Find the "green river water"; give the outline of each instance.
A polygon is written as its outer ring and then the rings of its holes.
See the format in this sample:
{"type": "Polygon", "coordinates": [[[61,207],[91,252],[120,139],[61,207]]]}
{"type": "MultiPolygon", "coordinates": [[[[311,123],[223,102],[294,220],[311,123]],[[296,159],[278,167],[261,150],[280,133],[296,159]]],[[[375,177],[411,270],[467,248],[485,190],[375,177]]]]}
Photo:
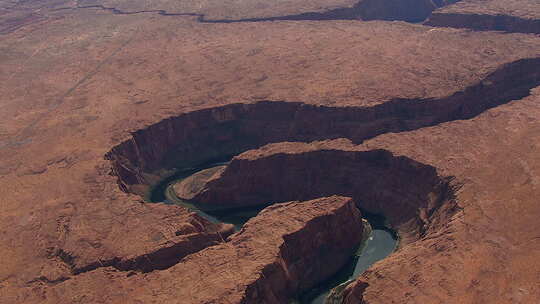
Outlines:
{"type": "MultiPolygon", "coordinates": [[[[342,283],[355,278],[359,276],[373,264],[378,261],[385,258],[394,251],[397,245],[397,238],[395,233],[390,229],[385,226],[383,217],[362,212],[363,216],[371,225],[372,231],[366,242],[359,249],[356,254],[352,256],[348,263],[333,276],[312,289],[299,296],[295,303],[306,304],[323,304],[330,290],[342,283]]],[[[149,200],[153,202],[163,202],[169,204],[179,204],[197,213],[212,222],[233,224],[238,231],[246,221],[257,215],[265,206],[208,212],[198,209],[196,205],[178,198],[174,193],[172,186],[177,182],[201,170],[226,164],[226,162],[210,164],[196,168],[184,170],[164,180],[152,190],[149,200]]]]}

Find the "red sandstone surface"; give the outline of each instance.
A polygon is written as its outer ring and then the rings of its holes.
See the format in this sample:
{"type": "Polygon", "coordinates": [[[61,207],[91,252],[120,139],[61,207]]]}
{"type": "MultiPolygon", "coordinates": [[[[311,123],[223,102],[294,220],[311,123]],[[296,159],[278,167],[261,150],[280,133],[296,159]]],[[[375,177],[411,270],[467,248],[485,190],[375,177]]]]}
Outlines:
{"type": "MultiPolygon", "coordinates": [[[[116,303],[118,289],[131,294],[129,282],[183,285],[181,274],[159,277],[220,242],[230,231],[230,227],[212,224],[179,206],[145,203],[140,194],[175,167],[171,160],[190,165],[223,153],[237,154],[273,142],[296,141],[310,142],[348,137],[357,153],[383,149],[396,157],[404,157],[464,185],[455,195],[461,211],[436,218],[396,253],[377,264],[347,290],[345,303],[398,303],[534,303],[540,298],[538,284],[538,176],[540,172],[538,105],[540,39],[537,35],[462,30],[398,22],[345,20],[203,23],[198,16],[168,16],[158,12],[175,6],[205,3],[169,1],[128,3],[124,1],[5,1],[0,1],[0,158],[0,298],[8,303],[70,302],[93,303],[84,291],[116,303]],[[101,6],[130,10],[135,14],[124,14],[101,6]]],[[[326,11],[354,4],[289,1],[290,6],[248,1],[234,3],[231,9],[218,8],[216,18],[255,18],[326,11]]],[[[506,14],[529,20],[540,13],[535,1],[505,1],[506,14]]],[[[484,11],[474,12],[474,22],[496,11],[493,4],[485,5],[484,11]]],[[[212,6],[200,6],[210,12],[212,6]]]]}
{"type": "Polygon", "coordinates": [[[224,243],[210,247],[190,256],[167,270],[154,272],[146,275],[133,275],[126,278],[126,274],[108,268],[82,274],[75,278],[59,284],[46,292],[47,303],[71,303],[76,299],[83,298],[85,302],[119,302],[204,303],[286,303],[299,292],[310,288],[321,279],[338,270],[349,258],[362,238],[363,226],[360,213],[351,198],[333,196],[305,202],[292,202],[270,206],[246,223],[244,227],[224,243]],[[112,292],[103,292],[103,285],[108,289],[112,292]]]}
{"type": "Polygon", "coordinates": [[[434,11],[425,24],[433,26],[464,28],[468,28],[476,30],[485,30],[530,33],[540,34],[540,2],[533,0],[510,1],[500,0],[463,0],[452,5],[440,8],[434,11]]]}
{"type": "Polygon", "coordinates": [[[179,197],[187,196],[205,208],[235,208],[256,205],[264,205],[270,202],[281,202],[293,199],[305,199],[334,194],[338,194],[353,197],[359,207],[371,213],[385,215],[390,225],[399,232],[402,246],[423,237],[431,229],[432,223],[444,221],[451,217],[457,210],[454,192],[460,187],[460,183],[455,181],[449,176],[439,176],[434,168],[404,157],[396,157],[384,150],[359,151],[347,139],[326,142],[304,143],[281,143],[265,146],[260,149],[249,151],[234,158],[229,165],[212,176],[194,176],[202,185],[195,194],[183,191],[185,182],[192,183],[191,179],[179,183],[175,189],[179,197]]]}
{"type": "MultiPolygon", "coordinates": [[[[540,126],[540,92],[537,87],[529,97],[488,111],[472,120],[449,123],[409,133],[383,135],[362,145],[362,149],[391,149],[395,155],[406,155],[426,164],[434,165],[442,175],[452,175],[463,184],[456,197],[462,210],[442,229],[432,231],[432,236],[399,251],[389,259],[381,261],[360,279],[370,284],[362,294],[368,303],[374,303],[388,301],[407,302],[397,296],[388,296],[379,292],[389,287],[397,294],[408,294],[410,298],[422,303],[441,303],[450,297],[454,303],[536,303],[540,297],[540,289],[537,283],[540,265],[537,261],[540,245],[538,241],[537,218],[540,214],[538,199],[540,188],[537,180],[540,175],[538,146],[540,126]],[[396,281],[397,273],[401,279],[396,281]]],[[[346,299],[345,303],[359,303],[359,298],[352,292],[346,299]]],[[[352,290],[362,288],[361,284],[352,286],[352,290]]]]}
{"type": "MultiPolygon", "coordinates": [[[[537,146],[539,142],[540,92],[537,87],[530,96],[490,110],[471,120],[445,123],[437,126],[409,132],[382,135],[357,146],[345,139],[307,143],[277,143],[244,153],[234,159],[227,168],[211,178],[202,192],[214,192],[226,202],[234,203],[251,194],[251,199],[257,203],[257,196],[271,197],[268,191],[280,197],[300,197],[324,190],[324,182],[334,189],[329,192],[346,193],[338,187],[352,183],[344,179],[340,185],[333,178],[352,176],[357,185],[351,184],[351,188],[358,189],[357,202],[360,207],[371,209],[370,203],[382,199],[370,193],[379,194],[383,191],[415,190],[408,183],[424,188],[430,185],[422,182],[424,175],[412,172],[409,176],[400,173],[407,169],[383,159],[390,157],[370,156],[371,160],[365,164],[361,154],[387,152],[396,160],[404,157],[419,161],[413,167],[434,166],[438,178],[452,177],[452,201],[443,201],[429,210],[410,202],[405,204],[417,208],[417,214],[425,220],[424,233],[411,242],[408,238],[395,255],[378,263],[345,291],[345,303],[376,302],[407,302],[399,296],[407,293],[413,298],[424,303],[441,303],[449,295],[458,303],[480,302],[501,303],[534,303],[540,295],[537,281],[540,265],[535,261],[539,246],[535,220],[540,214],[537,202],[540,189],[536,181],[540,172],[536,168],[538,159],[537,146]],[[401,185],[376,187],[378,176],[383,176],[385,180],[397,179],[401,185]],[[333,172],[324,169],[327,156],[333,161],[333,172]],[[378,165],[393,172],[389,174],[377,170],[378,165]],[[398,295],[390,295],[379,291],[391,289],[398,295]],[[449,203],[457,202],[457,209],[449,203]],[[347,157],[350,162],[342,164],[347,157]]],[[[396,203],[408,199],[403,193],[395,192],[391,202],[396,203]]],[[[391,216],[396,206],[383,206],[383,213],[391,216]]],[[[402,206],[397,209],[405,217],[407,208],[402,206]]],[[[429,197],[436,197],[436,192],[427,191],[429,197]]],[[[420,197],[420,201],[428,203],[430,199],[420,197]]]]}
{"type": "Polygon", "coordinates": [[[176,183],[173,187],[175,194],[180,198],[186,200],[191,200],[199,193],[204,189],[208,180],[213,178],[214,175],[216,175],[226,167],[224,166],[218,166],[203,170],[192,175],[178,183],[176,183]]]}

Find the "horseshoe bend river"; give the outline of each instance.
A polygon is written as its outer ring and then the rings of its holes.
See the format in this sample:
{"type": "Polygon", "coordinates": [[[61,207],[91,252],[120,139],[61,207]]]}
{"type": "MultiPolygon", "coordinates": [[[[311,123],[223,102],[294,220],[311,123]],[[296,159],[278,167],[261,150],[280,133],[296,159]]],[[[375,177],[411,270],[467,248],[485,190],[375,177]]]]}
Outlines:
{"type": "MultiPolygon", "coordinates": [[[[365,242],[361,244],[357,251],[350,259],[336,274],[322,282],[315,287],[301,294],[297,299],[290,303],[309,304],[324,304],[327,296],[333,288],[343,283],[356,278],[376,262],[383,259],[392,253],[397,248],[398,240],[396,233],[385,225],[385,219],[381,216],[367,213],[362,210],[362,215],[368,222],[371,227],[370,233],[365,242]]],[[[197,205],[181,199],[177,197],[173,189],[173,185],[182,180],[202,170],[227,164],[227,162],[214,163],[195,168],[183,170],[165,179],[153,188],[148,198],[152,202],[163,202],[167,204],[177,204],[185,207],[197,213],[212,222],[219,223],[227,223],[235,225],[235,230],[239,230],[245,222],[256,215],[267,206],[262,206],[247,208],[234,209],[206,212],[197,208],[197,205]]]]}

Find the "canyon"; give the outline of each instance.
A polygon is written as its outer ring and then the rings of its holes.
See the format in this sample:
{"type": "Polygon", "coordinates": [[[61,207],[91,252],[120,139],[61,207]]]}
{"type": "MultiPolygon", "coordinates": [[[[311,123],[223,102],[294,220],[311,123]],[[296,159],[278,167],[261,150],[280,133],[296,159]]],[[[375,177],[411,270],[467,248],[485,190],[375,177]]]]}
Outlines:
{"type": "MultiPolygon", "coordinates": [[[[300,200],[336,194],[353,197],[360,208],[374,214],[384,214],[390,225],[399,233],[401,246],[424,237],[431,222],[430,217],[444,217],[436,213],[442,208],[447,213],[443,216],[450,217],[457,208],[454,198],[454,192],[460,186],[452,183],[452,178],[438,175],[435,168],[424,165],[403,157],[394,157],[388,151],[382,150],[361,151],[355,152],[352,144],[345,139],[326,142],[300,143],[286,143],[274,144],[246,152],[235,158],[226,166],[205,181],[204,176],[193,176],[204,185],[200,190],[185,197],[184,192],[176,191],[178,196],[195,202],[199,208],[206,209],[219,208],[224,209],[266,204],[270,202],[281,202],[293,199],[300,200]]],[[[180,186],[189,180],[181,181],[180,186]]]]}
{"type": "Polygon", "coordinates": [[[346,137],[357,143],[383,133],[406,131],[436,124],[447,121],[471,118],[485,110],[528,95],[530,89],[540,85],[540,58],[529,58],[506,64],[483,79],[461,91],[440,99],[394,99],[368,107],[339,107],[313,106],[300,103],[263,101],[252,104],[236,104],[194,112],[176,117],[172,117],[134,133],[133,138],[114,147],[105,157],[113,162],[114,175],[119,177],[118,181],[121,189],[128,191],[130,186],[151,185],[164,174],[159,172],[177,166],[181,168],[200,164],[212,159],[227,157],[270,142],[291,141],[311,141],[320,139],[346,137]]]}
{"type": "Polygon", "coordinates": [[[311,287],[320,279],[335,271],[345,262],[361,240],[363,227],[360,213],[351,198],[332,196],[304,202],[292,202],[274,205],[265,209],[245,224],[241,230],[233,235],[225,242],[205,249],[184,259],[179,263],[163,271],[153,272],[143,276],[134,274],[123,280],[113,279],[121,274],[111,269],[104,268],[96,272],[83,274],[51,289],[48,301],[52,303],[68,303],[70,297],[77,297],[82,289],[86,301],[97,302],[143,301],[163,301],[169,303],[286,303],[298,293],[311,287]],[[124,290],[116,294],[102,293],[98,286],[93,284],[106,285],[111,289],[124,290]],[[176,282],[177,277],[182,277],[182,285],[176,282]],[[129,289],[129,298],[124,296],[129,289]]]}
{"type": "Polygon", "coordinates": [[[328,278],[346,263],[365,235],[361,213],[382,214],[400,238],[396,251],[332,292],[332,303],[534,303],[540,296],[537,280],[539,195],[540,73],[539,3],[530,0],[382,1],[207,1],[40,0],[34,1],[0,0],[0,189],[0,259],[0,297],[8,303],[123,303],[128,302],[211,303],[285,303],[328,278]],[[174,186],[175,192],[207,211],[270,205],[236,231],[232,225],[216,222],[184,206],[149,201],[150,192],[176,174],[224,159],[231,163],[189,177],[174,186]]]}
{"type": "Polygon", "coordinates": [[[469,28],[474,30],[487,31],[501,31],[540,34],[540,16],[537,9],[538,3],[533,0],[515,2],[511,2],[500,0],[489,0],[485,1],[462,1],[451,6],[440,8],[433,13],[425,23],[426,25],[462,28],[469,28]]]}

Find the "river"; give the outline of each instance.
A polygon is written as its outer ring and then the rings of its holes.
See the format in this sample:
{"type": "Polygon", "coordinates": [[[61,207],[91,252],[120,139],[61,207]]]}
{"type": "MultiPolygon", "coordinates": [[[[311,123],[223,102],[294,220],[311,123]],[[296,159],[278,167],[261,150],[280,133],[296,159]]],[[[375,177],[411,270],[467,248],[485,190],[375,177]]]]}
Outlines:
{"type": "MultiPolygon", "coordinates": [[[[363,217],[367,219],[372,229],[371,233],[364,244],[359,248],[346,265],[333,276],[299,296],[296,302],[302,304],[324,304],[325,299],[331,289],[344,282],[358,277],[373,264],[391,254],[395,249],[397,245],[397,238],[395,232],[385,226],[384,217],[363,212],[363,217]]],[[[200,210],[196,205],[184,200],[178,198],[175,194],[172,186],[179,181],[192,175],[198,171],[221,165],[228,164],[224,163],[215,163],[195,168],[186,169],[164,180],[152,190],[149,200],[155,202],[163,202],[169,204],[176,204],[181,205],[197,213],[212,222],[217,223],[229,223],[234,225],[236,230],[239,230],[245,222],[259,213],[265,206],[208,212],[200,210]]]]}

